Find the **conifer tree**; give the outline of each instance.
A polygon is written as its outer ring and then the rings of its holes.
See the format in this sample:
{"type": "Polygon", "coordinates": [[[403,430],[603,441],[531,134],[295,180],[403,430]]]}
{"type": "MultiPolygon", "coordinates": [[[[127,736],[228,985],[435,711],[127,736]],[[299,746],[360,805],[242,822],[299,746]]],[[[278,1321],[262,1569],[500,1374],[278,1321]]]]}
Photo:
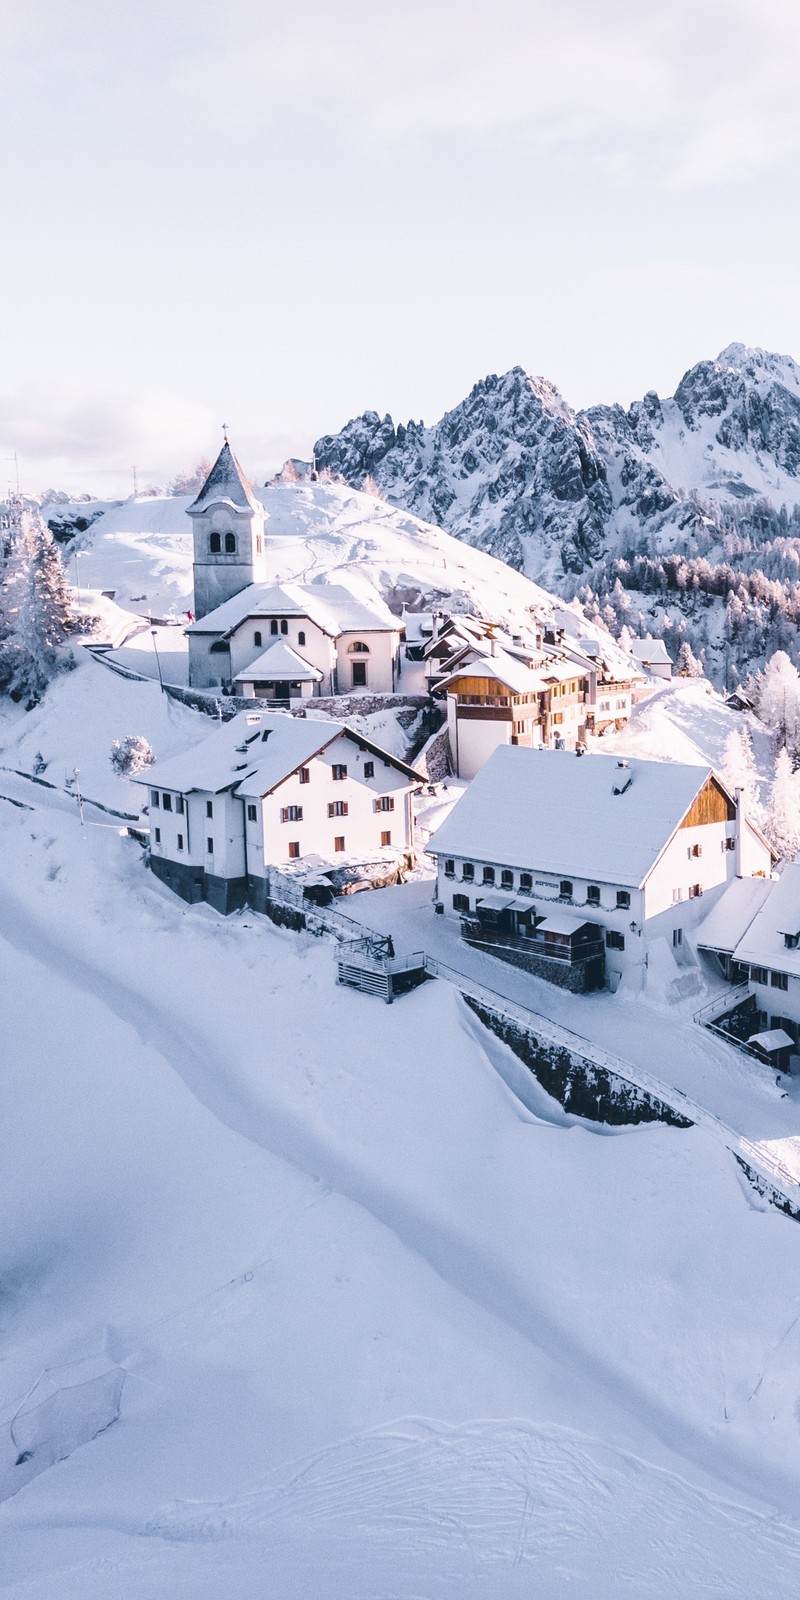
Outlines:
{"type": "Polygon", "coordinates": [[[4,636],[2,644],[2,676],[10,693],[32,705],[38,701],[58,666],[59,650],[71,629],[71,596],[59,549],[40,516],[25,510],[20,516],[4,578],[2,593],[4,636]]]}
{"type": "Polygon", "coordinates": [[[748,730],[744,727],[732,730],[725,744],[721,772],[727,786],[733,795],[740,790],[747,815],[756,821],[760,821],[762,808],[760,804],[758,775],[752,743],[748,730]]]}
{"type": "Polygon", "coordinates": [[[793,771],[791,760],[787,750],[783,748],[779,751],[776,762],[775,771],[765,822],[765,833],[782,862],[792,861],[800,846],[800,774],[793,771]]]}

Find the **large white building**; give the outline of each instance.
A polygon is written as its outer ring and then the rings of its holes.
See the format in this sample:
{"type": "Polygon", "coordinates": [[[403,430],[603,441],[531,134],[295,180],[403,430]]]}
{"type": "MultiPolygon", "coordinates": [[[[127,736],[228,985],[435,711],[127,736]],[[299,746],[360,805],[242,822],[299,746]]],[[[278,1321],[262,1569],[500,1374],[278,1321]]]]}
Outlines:
{"type": "Polygon", "coordinates": [[[800,862],[788,863],[777,880],[746,890],[744,885],[732,884],[702,924],[697,937],[698,947],[717,955],[727,976],[734,982],[746,981],[759,1015],[759,1024],[770,1030],[783,1030],[796,1043],[800,1038],[800,862]]]}
{"type": "Polygon", "coordinates": [[[268,518],[226,441],[196,500],[188,509],[193,531],[194,621],[188,630],[190,686],[198,688],[223,688],[247,697],[264,698],[282,703],[317,696],[357,692],[392,693],[398,681],[401,623],[380,600],[366,606],[343,585],[286,583],[282,585],[267,582],[268,518]]]}
{"type": "Polygon", "coordinates": [[[261,911],[269,897],[270,869],[295,871],[312,862],[315,877],[321,882],[347,867],[369,862],[387,867],[413,857],[414,845],[411,795],[423,780],[415,770],[340,722],[292,716],[284,712],[253,711],[241,713],[191,750],[153,766],[136,780],[149,790],[150,866],[158,877],[188,902],[206,900],[225,914],[247,903],[261,911]]]}
{"type": "Polygon", "coordinates": [[[464,935],[545,976],[564,976],[566,967],[576,969],[571,987],[595,987],[602,948],[606,976],[613,986],[624,971],[646,964],[649,941],[663,937],[676,951],[709,908],[709,902],[736,876],[770,875],[773,863],[769,845],[711,768],[503,746],[495,750],[425,849],[437,860],[437,895],[444,914],[462,920],[464,935]]]}

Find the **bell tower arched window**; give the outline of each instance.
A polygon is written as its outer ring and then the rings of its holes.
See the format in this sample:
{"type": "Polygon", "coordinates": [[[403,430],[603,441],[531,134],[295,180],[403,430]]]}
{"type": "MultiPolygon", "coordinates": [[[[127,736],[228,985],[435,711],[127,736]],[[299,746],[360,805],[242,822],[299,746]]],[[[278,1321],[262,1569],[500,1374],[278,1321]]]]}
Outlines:
{"type": "Polygon", "coordinates": [[[225,553],[231,554],[236,552],[236,538],[235,534],[229,532],[225,534],[225,553]]]}
{"type": "Polygon", "coordinates": [[[221,547],[221,537],[219,533],[215,531],[210,534],[209,543],[209,547],[210,553],[215,554],[220,553],[221,547]]]}

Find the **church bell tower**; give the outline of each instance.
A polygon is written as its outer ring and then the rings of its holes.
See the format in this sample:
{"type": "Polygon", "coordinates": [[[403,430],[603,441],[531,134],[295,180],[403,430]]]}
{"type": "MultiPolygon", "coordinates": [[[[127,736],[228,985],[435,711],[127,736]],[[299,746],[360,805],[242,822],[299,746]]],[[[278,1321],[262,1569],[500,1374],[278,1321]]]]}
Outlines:
{"type": "Polygon", "coordinates": [[[194,615],[199,619],[250,585],[266,580],[265,541],[264,527],[266,516],[229,444],[226,433],[223,447],[195,501],[186,510],[192,520],[193,544],[194,615]]]}

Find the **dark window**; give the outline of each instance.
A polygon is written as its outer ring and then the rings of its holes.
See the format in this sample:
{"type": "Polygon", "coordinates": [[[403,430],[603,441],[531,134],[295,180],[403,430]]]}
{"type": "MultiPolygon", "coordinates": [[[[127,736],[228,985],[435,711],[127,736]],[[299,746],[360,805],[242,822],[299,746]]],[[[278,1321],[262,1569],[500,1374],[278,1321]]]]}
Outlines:
{"type": "Polygon", "coordinates": [[[559,897],[562,898],[571,898],[573,894],[573,882],[570,880],[560,880],[559,897]]]}
{"type": "Polygon", "coordinates": [[[334,851],[340,853],[345,851],[345,836],[336,836],[334,840],[334,851]]]}
{"type": "Polygon", "coordinates": [[[495,869],[491,866],[484,866],[482,870],[482,882],[486,885],[493,885],[495,882],[495,869]]]}
{"type": "Polygon", "coordinates": [[[300,857],[300,841],[291,841],[288,846],[288,855],[290,859],[296,859],[300,857]]]}
{"type": "Polygon", "coordinates": [[[337,802],[328,803],[328,818],[348,816],[348,802],[337,801],[337,802]]]}
{"type": "Polygon", "coordinates": [[[354,661],[352,664],[352,687],[365,687],[367,684],[367,672],[366,663],[354,661]]]}
{"type": "Polygon", "coordinates": [[[250,822],[257,822],[257,808],[255,804],[247,804],[247,820],[250,822]]]}
{"type": "Polygon", "coordinates": [[[262,644],[262,635],[261,631],[257,630],[254,633],[254,645],[260,647],[262,644]]]}
{"type": "Polygon", "coordinates": [[[362,653],[369,654],[369,647],[364,642],[356,641],[349,648],[349,653],[362,653]]]}
{"type": "Polygon", "coordinates": [[[232,533],[229,532],[225,534],[225,553],[236,553],[236,536],[232,533]]]}
{"type": "Polygon", "coordinates": [[[770,986],[775,989],[788,990],[788,975],[780,972],[772,971],[770,974],[770,986]]]}
{"type": "Polygon", "coordinates": [[[616,894],[616,904],[618,909],[629,909],[631,902],[630,891],[618,890],[616,894]]]}
{"type": "Polygon", "coordinates": [[[624,950],[625,946],[624,936],[620,933],[614,930],[607,930],[606,935],[606,944],[607,948],[617,950],[624,950]]]}
{"type": "Polygon", "coordinates": [[[374,804],[374,810],[377,812],[390,812],[394,810],[394,798],[391,796],[383,796],[375,799],[374,804]]]}
{"type": "Polygon", "coordinates": [[[214,850],[214,845],[213,838],[209,837],[207,839],[207,854],[213,854],[214,850]]]}
{"type": "Polygon", "coordinates": [[[280,809],[280,819],[282,823],[291,822],[298,822],[303,820],[303,808],[296,805],[292,805],[280,809]]]}
{"type": "Polygon", "coordinates": [[[374,761],[367,761],[364,765],[364,775],[365,779],[372,779],[374,776],[374,761]]]}
{"type": "Polygon", "coordinates": [[[180,832],[177,836],[177,847],[178,851],[183,851],[184,847],[184,837],[180,832]]]}
{"type": "Polygon", "coordinates": [[[162,808],[166,811],[172,811],[172,798],[170,794],[164,793],[162,799],[162,808]]]}
{"type": "Polygon", "coordinates": [[[701,897],[703,893],[703,889],[702,885],[698,883],[699,884],[690,885],[689,890],[689,898],[694,898],[701,897]]]}
{"type": "Polygon", "coordinates": [[[178,814],[184,814],[185,805],[184,805],[184,796],[176,796],[175,809],[178,814]]]}
{"type": "Polygon", "coordinates": [[[259,555],[262,553],[262,537],[259,533],[256,537],[256,551],[259,555]]]}
{"type": "Polygon", "coordinates": [[[213,817],[213,802],[209,800],[206,803],[206,817],[209,818],[213,817]]]}
{"type": "Polygon", "coordinates": [[[212,554],[220,553],[221,549],[221,538],[219,532],[212,532],[209,541],[209,549],[212,554]]]}
{"type": "Polygon", "coordinates": [[[587,888],[587,903],[593,906],[600,906],[600,888],[596,885],[589,885],[587,888]]]}
{"type": "Polygon", "coordinates": [[[156,827],[154,831],[154,837],[155,843],[159,844],[161,841],[161,832],[160,828],[156,827]]]}
{"type": "Polygon", "coordinates": [[[468,896],[458,893],[453,895],[453,909],[457,911],[463,911],[468,912],[470,907],[468,896]]]}
{"type": "Polygon", "coordinates": [[[462,879],[471,883],[474,879],[474,864],[470,862],[464,862],[462,866],[462,879]]]}
{"type": "Polygon", "coordinates": [[[298,646],[305,646],[306,642],[306,637],[305,632],[301,630],[298,633],[298,646]]]}
{"type": "Polygon", "coordinates": [[[523,871],[520,875],[519,889],[523,892],[532,892],[533,883],[532,874],[523,871]]]}
{"type": "Polygon", "coordinates": [[[299,782],[302,784],[307,784],[310,780],[310,770],[306,767],[301,767],[298,772],[299,782]]]}
{"type": "Polygon", "coordinates": [[[448,877],[455,877],[455,865],[454,860],[449,858],[444,860],[444,874],[448,877]]]}
{"type": "Polygon", "coordinates": [[[272,619],[270,625],[270,629],[271,635],[277,635],[279,631],[278,623],[277,619],[272,619]]]}
{"type": "Polygon", "coordinates": [[[683,933],[682,928],[674,928],[672,935],[672,941],[673,947],[679,947],[683,941],[683,933]]]}
{"type": "Polygon", "coordinates": [[[702,857],[702,846],[698,843],[696,843],[691,846],[689,853],[691,857],[702,857]]]}
{"type": "Polygon", "coordinates": [[[513,871],[505,869],[501,873],[501,887],[504,889],[513,889],[514,879],[513,871]]]}
{"type": "Polygon", "coordinates": [[[732,838],[725,838],[723,842],[723,849],[726,851],[731,851],[735,850],[736,842],[735,838],[731,837],[732,838]]]}
{"type": "Polygon", "coordinates": [[[158,791],[151,791],[150,798],[151,806],[158,809],[160,805],[160,796],[158,791]]]}
{"type": "Polygon", "coordinates": [[[391,845],[391,831],[383,831],[381,834],[381,846],[383,847],[391,845]]]}
{"type": "Polygon", "coordinates": [[[762,967],[756,966],[750,966],[750,980],[755,983],[766,984],[768,977],[767,970],[762,967]]]}
{"type": "Polygon", "coordinates": [[[341,781],[347,779],[347,765],[335,764],[332,767],[332,777],[334,781],[341,781]]]}
{"type": "Polygon", "coordinates": [[[288,623],[287,619],[281,619],[280,626],[280,631],[282,635],[288,635],[288,623]]]}

